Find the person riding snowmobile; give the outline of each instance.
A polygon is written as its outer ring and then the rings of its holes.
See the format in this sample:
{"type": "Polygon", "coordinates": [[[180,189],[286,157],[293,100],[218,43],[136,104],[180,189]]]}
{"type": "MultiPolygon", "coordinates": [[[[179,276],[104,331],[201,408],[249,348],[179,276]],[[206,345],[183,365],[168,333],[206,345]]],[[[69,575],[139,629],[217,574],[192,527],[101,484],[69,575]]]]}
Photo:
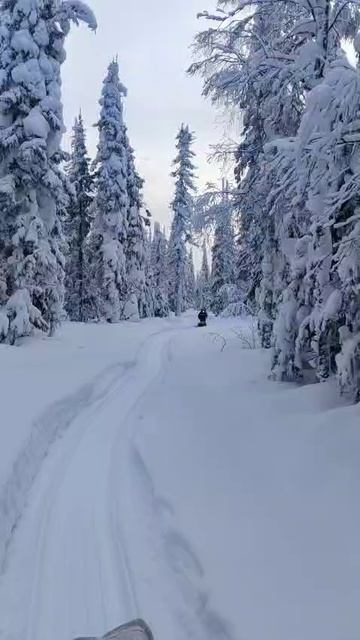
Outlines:
{"type": "Polygon", "coordinates": [[[198,325],[199,327],[203,327],[207,326],[207,319],[208,315],[206,309],[201,309],[198,315],[199,324],[198,325]]]}

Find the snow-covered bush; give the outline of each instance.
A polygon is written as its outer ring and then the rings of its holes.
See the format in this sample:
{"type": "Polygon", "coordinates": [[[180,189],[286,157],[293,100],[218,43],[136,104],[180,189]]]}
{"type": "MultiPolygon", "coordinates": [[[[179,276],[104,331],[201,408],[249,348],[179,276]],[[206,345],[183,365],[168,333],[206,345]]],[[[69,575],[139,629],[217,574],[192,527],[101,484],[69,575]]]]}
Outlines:
{"type": "Polygon", "coordinates": [[[348,395],[356,402],[360,402],[360,334],[354,335],[344,327],[340,332],[342,349],[340,354],[337,356],[338,374],[338,378],[340,389],[342,393],[348,395]]]}
{"type": "Polygon", "coordinates": [[[239,317],[245,317],[251,315],[248,305],[246,303],[239,301],[229,303],[227,307],[222,311],[221,316],[222,318],[239,317]]]}
{"type": "Polygon", "coordinates": [[[261,347],[261,343],[259,334],[258,329],[257,319],[253,316],[249,316],[247,322],[242,326],[238,328],[234,329],[234,333],[240,342],[243,349],[248,349],[253,350],[257,349],[261,347]]]}

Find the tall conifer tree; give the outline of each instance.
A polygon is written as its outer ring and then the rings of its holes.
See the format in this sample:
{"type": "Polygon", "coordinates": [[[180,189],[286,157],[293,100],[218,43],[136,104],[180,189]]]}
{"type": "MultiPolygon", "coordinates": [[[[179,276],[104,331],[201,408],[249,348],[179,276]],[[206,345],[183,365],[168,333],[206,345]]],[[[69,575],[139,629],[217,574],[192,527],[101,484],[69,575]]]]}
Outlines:
{"type": "Polygon", "coordinates": [[[191,147],[195,138],[187,126],[182,125],[178,135],[176,147],[178,152],[174,162],[175,167],[172,175],[175,179],[175,195],[172,203],[173,217],[169,247],[170,289],[170,302],[172,311],[179,316],[186,308],[186,286],[187,252],[186,246],[191,234],[191,221],[193,209],[193,197],[195,189],[194,182],[194,167],[193,163],[194,153],[191,147]]]}
{"type": "Polygon", "coordinates": [[[69,190],[60,166],[64,157],[60,147],[61,139],[64,128],[61,98],[61,66],[66,58],[64,44],[72,22],[86,21],[92,29],[96,29],[96,21],[91,11],[81,2],[62,2],[55,0],[24,2],[20,0],[5,0],[1,3],[0,24],[0,118],[2,125],[0,133],[0,197],[1,201],[0,246],[0,338],[13,342],[19,337],[30,333],[34,326],[52,333],[60,321],[63,313],[64,281],[64,267],[62,223],[68,203],[69,190]]]}
{"type": "Polygon", "coordinates": [[[118,62],[114,60],[110,63],[103,87],[100,101],[101,111],[98,124],[99,138],[96,166],[96,196],[95,200],[96,214],[92,234],[91,244],[97,252],[92,261],[93,279],[97,282],[98,308],[98,315],[109,322],[117,322],[122,318],[126,297],[126,282],[127,278],[126,261],[128,214],[130,204],[128,190],[128,143],[123,118],[123,99],[127,94],[125,87],[120,83],[118,62]]]}
{"type": "Polygon", "coordinates": [[[83,322],[89,319],[90,312],[89,305],[89,266],[88,262],[87,241],[91,223],[91,207],[93,200],[93,179],[90,169],[90,161],[87,153],[85,132],[81,112],[74,123],[71,159],[68,171],[69,180],[74,190],[67,216],[66,231],[69,251],[66,268],[66,290],[65,307],[70,320],[83,322]]]}

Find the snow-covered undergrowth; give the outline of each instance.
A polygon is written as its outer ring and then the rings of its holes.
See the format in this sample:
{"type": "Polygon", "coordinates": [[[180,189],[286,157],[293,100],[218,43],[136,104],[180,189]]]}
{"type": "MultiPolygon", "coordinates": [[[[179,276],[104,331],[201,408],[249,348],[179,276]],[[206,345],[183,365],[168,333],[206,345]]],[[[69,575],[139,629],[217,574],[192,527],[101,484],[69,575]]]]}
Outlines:
{"type": "Polygon", "coordinates": [[[66,324],[55,339],[36,338],[27,340],[17,348],[0,345],[0,403],[2,416],[0,434],[0,567],[4,561],[6,545],[26,503],[27,494],[51,445],[71,424],[79,413],[97,402],[135,361],[137,352],[141,344],[148,336],[166,327],[168,322],[151,320],[138,324],[99,325],[66,324]]]}

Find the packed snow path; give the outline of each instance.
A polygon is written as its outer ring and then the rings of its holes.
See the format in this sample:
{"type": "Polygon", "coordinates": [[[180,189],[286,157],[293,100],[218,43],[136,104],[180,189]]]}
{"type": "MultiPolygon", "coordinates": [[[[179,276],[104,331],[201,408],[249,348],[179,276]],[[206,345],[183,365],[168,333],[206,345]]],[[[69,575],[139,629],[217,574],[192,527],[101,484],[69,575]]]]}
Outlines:
{"type": "MultiPolygon", "coordinates": [[[[121,516],[119,512],[118,491],[129,448],[128,416],[149,384],[161,370],[169,337],[167,331],[147,339],[140,349],[136,361],[124,364],[122,373],[117,371],[117,383],[98,380],[95,406],[85,406],[79,401],[83,392],[70,396],[68,403],[69,410],[77,399],[81,410],[62,438],[53,447],[31,492],[29,503],[9,550],[9,562],[1,585],[0,606],[0,630],[19,639],[71,638],[74,634],[93,633],[115,625],[120,621],[137,615],[136,595],[122,537],[121,516]]],[[[66,399],[62,404],[65,410],[67,406],[66,399]]]]}
{"type": "Polygon", "coordinates": [[[49,421],[67,418],[67,427],[50,448],[29,493],[26,506],[9,543],[0,583],[0,640],[70,640],[77,636],[101,634],[135,616],[146,617],[159,640],[265,640],[353,640],[360,626],[359,473],[360,440],[356,408],[336,407],[326,386],[300,389],[267,382],[264,353],[244,349],[244,341],[233,333],[238,321],[213,321],[205,332],[194,328],[189,317],[181,322],[159,323],[159,330],[142,338],[139,324],[139,348],[134,359],[114,365],[95,378],[43,413],[49,421]]]}

